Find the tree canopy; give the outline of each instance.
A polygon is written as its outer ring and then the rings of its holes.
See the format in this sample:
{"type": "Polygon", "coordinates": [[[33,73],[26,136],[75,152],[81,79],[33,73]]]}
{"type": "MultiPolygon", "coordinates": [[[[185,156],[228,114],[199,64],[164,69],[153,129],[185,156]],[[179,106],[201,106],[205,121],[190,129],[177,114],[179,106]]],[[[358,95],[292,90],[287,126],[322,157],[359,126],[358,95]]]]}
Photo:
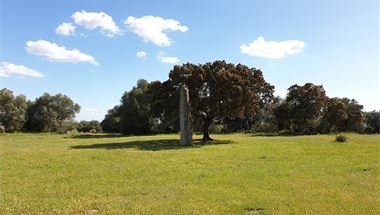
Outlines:
{"type": "Polygon", "coordinates": [[[51,96],[50,94],[44,93],[41,97],[37,98],[29,107],[27,113],[27,120],[26,124],[27,130],[31,131],[44,132],[56,132],[64,127],[74,119],[76,113],[80,112],[80,106],[74,102],[71,98],[65,95],[59,94],[51,96]]]}
{"type": "Polygon", "coordinates": [[[281,126],[289,130],[290,133],[316,133],[318,125],[318,121],[322,113],[322,108],[323,108],[327,98],[325,91],[322,85],[315,85],[311,83],[307,83],[302,86],[296,84],[289,87],[287,95],[284,102],[280,104],[275,112],[281,126]]]}
{"type": "Polygon", "coordinates": [[[25,122],[25,115],[27,108],[27,102],[26,97],[22,95],[14,96],[12,91],[5,88],[1,90],[0,91],[0,126],[4,127],[5,132],[13,132],[21,130],[25,122]]]}
{"type": "MultiPolygon", "coordinates": [[[[203,122],[203,141],[213,140],[209,135],[209,127],[213,121],[222,122],[227,119],[245,119],[255,117],[261,108],[273,98],[273,86],[266,82],[261,71],[241,64],[236,65],[222,61],[214,61],[216,62],[196,65],[189,63],[174,67],[169,74],[169,79],[162,84],[168,99],[164,99],[166,104],[173,103],[177,105],[159,105],[163,107],[178,109],[178,94],[177,90],[180,85],[186,85],[189,90],[190,102],[192,115],[196,119],[201,119],[203,122]]],[[[165,111],[173,113],[173,109],[165,111]]]]}
{"type": "Polygon", "coordinates": [[[328,130],[333,132],[350,131],[362,131],[364,127],[363,123],[364,121],[364,116],[362,112],[363,106],[359,104],[356,100],[352,99],[344,98],[329,98],[325,107],[323,111],[324,112],[323,116],[323,120],[327,122],[328,130]]]}

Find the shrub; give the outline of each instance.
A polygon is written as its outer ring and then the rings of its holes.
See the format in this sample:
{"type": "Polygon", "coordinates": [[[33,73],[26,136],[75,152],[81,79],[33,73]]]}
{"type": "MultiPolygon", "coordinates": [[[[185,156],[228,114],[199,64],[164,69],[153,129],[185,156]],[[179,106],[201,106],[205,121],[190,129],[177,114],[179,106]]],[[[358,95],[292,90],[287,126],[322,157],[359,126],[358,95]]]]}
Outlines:
{"type": "Polygon", "coordinates": [[[210,133],[218,134],[222,133],[222,132],[224,129],[224,125],[220,124],[212,124],[209,128],[210,133]]]}
{"type": "Polygon", "coordinates": [[[336,134],[335,141],[338,142],[344,142],[348,141],[348,137],[342,134],[338,134],[337,136],[336,134]]]}
{"type": "Polygon", "coordinates": [[[281,136],[286,136],[291,134],[289,130],[287,129],[282,129],[284,130],[281,130],[277,133],[281,136]]]}
{"type": "Polygon", "coordinates": [[[259,132],[270,133],[274,133],[278,131],[278,129],[277,125],[271,122],[269,122],[257,121],[253,126],[251,130],[251,132],[259,132]]]}

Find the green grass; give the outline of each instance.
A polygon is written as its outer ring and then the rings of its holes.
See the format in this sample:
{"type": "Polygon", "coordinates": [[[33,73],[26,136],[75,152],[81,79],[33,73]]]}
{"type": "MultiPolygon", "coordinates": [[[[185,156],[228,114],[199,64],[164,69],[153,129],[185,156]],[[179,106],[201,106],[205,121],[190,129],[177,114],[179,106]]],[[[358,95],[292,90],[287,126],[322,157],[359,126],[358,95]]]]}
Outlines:
{"type": "Polygon", "coordinates": [[[85,135],[73,137],[62,135],[40,134],[1,134],[0,139],[0,214],[202,214],[373,214],[380,214],[380,136],[348,134],[349,141],[345,143],[336,143],[334,135],[283,137],[262,137],[239,134],[231,135],[212,135],[218,142],[211,144],[197,144],[192,147],[181,147],[177,145],[179,135],[168,135],[125,137],[97,135],[98,136],[85,135]]]}

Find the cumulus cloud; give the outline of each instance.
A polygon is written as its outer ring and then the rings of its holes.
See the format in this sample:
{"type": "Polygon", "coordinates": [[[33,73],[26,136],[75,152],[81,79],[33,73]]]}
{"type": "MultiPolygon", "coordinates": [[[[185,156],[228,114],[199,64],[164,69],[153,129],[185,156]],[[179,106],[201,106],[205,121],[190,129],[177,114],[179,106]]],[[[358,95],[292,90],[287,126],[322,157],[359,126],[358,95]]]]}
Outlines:
{"type": "Polygon", "coordinates": [[[81,52],[77,49],[68,50],[64,46],[60,46],[54,43],[52,43],[48,41],[43,40],[39,40],[37,41],[28,41],[26,44],[26,49],[28,53],[43,57],[52,62],[87,62],[96,65],[100,64],[95,60],[95,58],[87,54],[81,52]]]}
{"type": "Polygon", "coordinates": [[[92,30],[98,28],[100,28],[102,32],[103,33],[111,37],[118,34],[121,36],[122,32],[113,20],[113,18],[107,14],[103,12],[89,12],[82,10],[83,11],[78,11],[74,13],[71,17],[77,25],[81,26],[87,29],[92,30]]]}
{"type": "Polygon", "coordinates": [[[4,77],[8,77],[14,75],[24,76],[37,77],[44,77],[43,74],[33,69],[26,67],[22,65],[17,65],[7,62],[0,62],[0,76],[4,77]]]}
{"type": "Polygon", "coordinates": [[[159,46],[169,46],[173,43],[166,33],[170,31],[177,31],[184,32],[188,31],[188,27],[181,25],[178,21],[171,19],[165,19],[160,17],[150,16],[144,16],[140,18],[132,17],[134,16],[130,16],[123,22],[128,26],[130,31],[136,34],[140,37],[142,37],[145,42],[151,42],[159,46]]]}
{"type": "Polygon", "coordinates": [[[74,23],[68,23],[64,22],[58,26],[55,31],[56,33],[56,34],[64,36],[70,36],[74,35],[76,27],[76,26],[72,24],[74,23]]]}
{"type": "Polygon", "coordinates": [[[136,56],[142,58],[146,57],[147,55],[147,53],[143,51],[140,51],[136,53],[136,56]]]}
{"type": "Polygon", "coordinates": [[[180,62],[180,60],[176,57],[167,57],[165,52],[160,52],[157,57],[157,59],[164,63],[176,64],[180,62]]]}
{"type": "Polygon", "coordinates": [[[258,37],[258,38],[248,45],[244,44],[241,45],[240,48],[241,53],[247,54],[250,56],[269,58],[273,59],[277,59],[285,57],[289,55],[296,54],[302,52],[303,49],[305,45],[306,44],[302,41],[297,40],[277,41],[265,41],[264,37],[258,37]]]}

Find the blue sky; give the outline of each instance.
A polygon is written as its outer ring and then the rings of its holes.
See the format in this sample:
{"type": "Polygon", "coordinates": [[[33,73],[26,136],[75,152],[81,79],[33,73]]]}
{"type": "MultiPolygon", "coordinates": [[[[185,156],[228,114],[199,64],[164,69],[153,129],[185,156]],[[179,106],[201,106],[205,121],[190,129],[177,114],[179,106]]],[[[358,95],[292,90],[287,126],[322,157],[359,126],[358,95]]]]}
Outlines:
{"type": "Polygon", "coordinates": [[[380,109],[379,33],[380,25],[379,4],[377,0],[350,1],[334,0],[304,1],[300,0],[280,1],[249,0],[229,1],[204,1],[200,0],[186,1],[103,1],[93,0],[83,1],[73,0],[57,1],[35,0],[24,1],[16,0],[2,0],[0,4],[0,88],[8,88],[19,94],[23,94],[32,100],[46,92],[53,94],[62,93],[71,97],[83,107],[77,119],[95,119],[102,120],[106,111],[118,103],[123,92],[132,88],[138,79],[167,81],[169,72],[175,63],[204,63],[221,59],[234,63],[240,63],[263,70],[265,79],[274,85],[278,95],[285,96],[287,88],[293,84],[303,84],[307,82],[323,85],[329,96],[334,96],[354,98],[364,105],[364,110],[380,109]]]}

